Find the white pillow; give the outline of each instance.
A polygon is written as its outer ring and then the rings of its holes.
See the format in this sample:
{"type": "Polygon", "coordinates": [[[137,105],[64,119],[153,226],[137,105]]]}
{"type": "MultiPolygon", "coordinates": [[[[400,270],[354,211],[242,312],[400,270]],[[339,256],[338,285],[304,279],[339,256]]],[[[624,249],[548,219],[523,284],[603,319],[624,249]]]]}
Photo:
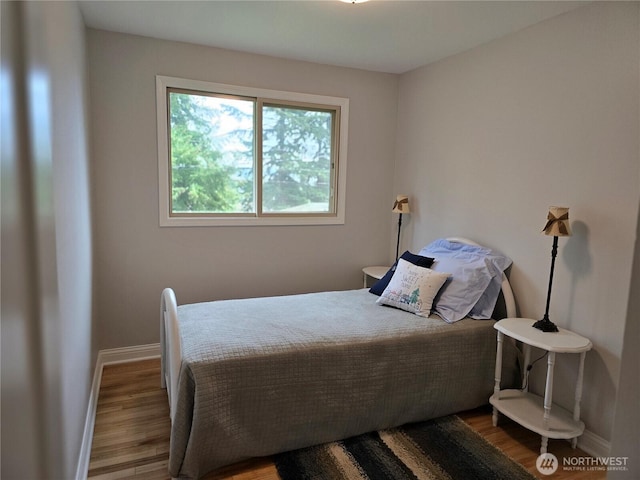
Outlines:
{"type": "Polygon", "coordinates": [[[434,298],[449,276],[449,274],[414,265],[400,258],[396,270],[388,285],[376,302],[382,305],[389,305],[425,317],[429,317],[434,298]]]}

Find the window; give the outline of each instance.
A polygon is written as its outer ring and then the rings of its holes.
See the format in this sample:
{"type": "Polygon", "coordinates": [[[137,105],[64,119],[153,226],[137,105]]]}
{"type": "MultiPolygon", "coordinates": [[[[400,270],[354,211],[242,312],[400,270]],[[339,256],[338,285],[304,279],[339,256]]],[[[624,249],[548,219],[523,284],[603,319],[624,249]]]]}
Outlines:
{"type": "Polygon", "coordinates": [[[160,226],[344,224],[348,99],[234,86],[157,76],[157,92],[160,226]]]}

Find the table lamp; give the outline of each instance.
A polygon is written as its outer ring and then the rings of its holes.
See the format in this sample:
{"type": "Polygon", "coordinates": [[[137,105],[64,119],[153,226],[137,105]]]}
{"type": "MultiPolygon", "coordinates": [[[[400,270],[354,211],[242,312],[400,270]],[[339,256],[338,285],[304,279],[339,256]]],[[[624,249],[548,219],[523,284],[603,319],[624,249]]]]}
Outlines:
{"type": "Polygon", "coordinates": [[[408,196],[402,195],[398,195],[394,203],[392,211],[395,213],[399,213],[398,228],[397,244],[396,251],[396,261],[398,260],[399,250],[400,236],[402,221],[402,217],[403,213],[410,213],[408,196]]]}
{"type": "Polygon", "coordinates": [[[569,208],[563,207],[550,206],[547,218],[547,222],[542,231],[545,235],[553,236],[553,243],[551,255],[552,259],[551,264],[545,313],[542,319],[534,323],[533,327],[541,330],[544,332],[558,332],[557,326],[549,320],[549,309],[554,269],[558,246],[558,236],[571,236],[571,232],[569,222],[569,208]]]}

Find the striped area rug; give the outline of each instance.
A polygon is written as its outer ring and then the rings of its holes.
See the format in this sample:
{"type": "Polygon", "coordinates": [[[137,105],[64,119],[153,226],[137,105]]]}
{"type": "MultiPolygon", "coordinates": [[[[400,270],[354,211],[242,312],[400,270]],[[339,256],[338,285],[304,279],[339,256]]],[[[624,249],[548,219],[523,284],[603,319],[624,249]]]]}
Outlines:
{"type": "Polygon", "coordinates": [[[486,441],[457,416],[453,415],[429,421],[362,435],[345,440],[289,452],[275,456],[274,460],[279,474],[283,480],[355,480],[364,479],[375,480],[444,479],[461,480],[530,480],[535,478],[521,466],[486,441]]]}

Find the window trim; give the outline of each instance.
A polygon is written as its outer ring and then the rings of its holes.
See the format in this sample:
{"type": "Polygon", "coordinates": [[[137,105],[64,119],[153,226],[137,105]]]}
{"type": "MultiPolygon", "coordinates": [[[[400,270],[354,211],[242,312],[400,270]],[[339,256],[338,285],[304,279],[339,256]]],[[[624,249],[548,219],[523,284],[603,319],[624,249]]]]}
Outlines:
{"type": "Polygon", "coordinates": [[[157,132],[159,196],[159,223],[160,227],[193,226],[244,226],[311,225],[337,225],[345,223],[345,206],[348,134],[349,99],[345,98],[247,87],[157,75],[156,81],[157,132]],[[249,97],[257,97],[269,102],[299,102],[303,104],[315,104],[319,106],[338,107],[339,113],[335,116],[338,124],[336,141],[338,145],[336,152],[337,167],[334,172],[336,176],[335,189],[335,213],[326,214],[298,215],[258,214],[242,215],[226,214],[218,216],[202,214],[172,216],[170,209],[171,197],[169,143],[169,114],[167,102],[167,88],[219,93],[249,97]]]}

